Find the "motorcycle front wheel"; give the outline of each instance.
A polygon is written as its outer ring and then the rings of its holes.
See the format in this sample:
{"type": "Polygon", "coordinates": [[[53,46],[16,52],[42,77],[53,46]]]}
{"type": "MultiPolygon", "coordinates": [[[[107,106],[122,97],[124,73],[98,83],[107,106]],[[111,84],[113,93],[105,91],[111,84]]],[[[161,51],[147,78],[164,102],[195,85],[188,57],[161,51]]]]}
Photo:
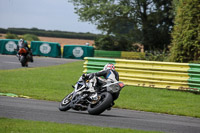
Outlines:
{"type": "Polygon", "coordinates": [[[60,103],[59,106],[59,110],[62,111],[66,111],[70,109],[71,107],[70,108],[70,103],[72,99],[73,95],[73,93],[71,93],[66,96],[64,98],[60,103]]]}
{"type": "Polygon", "coordinates": [[[21,56],[20,60],[22,67],[25,67],[27,63],[26,61],[26,57],[25,56],[21,56]]]}
{"type": "Polygon", "coordinates": [[[113,101],[113,99],[112,95],[108,92],[102,92],[104,93],[100,94],[101,99],[95,104],[89,104],[88,109],[88,113],[92,115],[98,115],[105,111],[106,109],[110,107],[113,101]]]}

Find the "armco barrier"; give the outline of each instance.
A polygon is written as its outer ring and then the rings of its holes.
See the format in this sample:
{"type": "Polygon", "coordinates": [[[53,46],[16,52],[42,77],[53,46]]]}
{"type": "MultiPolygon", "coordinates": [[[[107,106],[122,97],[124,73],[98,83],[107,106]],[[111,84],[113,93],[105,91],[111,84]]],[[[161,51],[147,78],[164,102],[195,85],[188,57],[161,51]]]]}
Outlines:
{"type": "Polygon", "coordinates": [[[144,53],[140,52],[136,52],[120,51],[113,51],[99,50],[95,50],[95,52],[94,56],[96,57],[111,58],[116,58],[131,59],[144,59],[145,57],[145,53],[143,52],[144,53]]]}
{"type": "Polygon", "coordinates": [[[114,63],[117,71],[119,72],[120,77],[120,81],[124,82],[127,85],[143,86],[144,87],[163,88],[172,89],[185,90],[200,91],[200,64],[179,63],[165,62],[150,61],[134,60],[114,59],[100,58],[95,58],[87,57],[83,59],[85,59],[84,66],[84,72],[87,73],[98,72],[96,71],[102,70],[103,66],[108,63],[114,63]]]}
{"type": "Polygon", "coordinates": [[[134,52],[122,51],[121,54],[121,58],[126,59],[144,59],[145,57],[145,53],[143,52],[134,52]]]}

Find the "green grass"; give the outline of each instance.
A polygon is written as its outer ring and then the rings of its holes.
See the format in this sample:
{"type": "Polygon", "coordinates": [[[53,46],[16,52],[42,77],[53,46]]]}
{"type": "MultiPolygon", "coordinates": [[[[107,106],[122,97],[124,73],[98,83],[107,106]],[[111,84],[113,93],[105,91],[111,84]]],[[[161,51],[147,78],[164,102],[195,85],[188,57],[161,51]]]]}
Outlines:
{"type": "Polygon", "coordinates": [[[65,95],[69,93],[73,90],[71,86],[74,85],[82,74],[83,68],[83,61],[80,61],[76,62],[62,65],[56,66],[37,68],[24,68],[12,70],[0,70],[0,92],[8,93],[14,93],[20,95],[30,96],[31,98],[49,100],[56,101],[60,101],[65,95]]]}
{"type": "Polygon", "coordinates": [[[127,86],[122,90],[119,98],[116,102],[116,107],[128,109],[139,110],[143,111],[156,112],[162,113],[179,115],[196,117],[200,117],[200,95],[187,92],[176,91],[172,90],[161,89],[147,88],[139,87],[127,86]]]}
{"type": "MultiPolygon", "coordinates": [[[[57,66],[46,67],[36,68],[26,68],[10,70],[0,70],[0,92],[7,93],[12,93],[20,95],[30,96],[31,98],[38,99],[50,100],[55,101],[61,101],[64,96],[69,93],[73,90],[71,86],[76,83],[76,82],[82,74],[83,68],[83,61],[75,62],[57,66]]],[[[129,109],[146,111],[163,113],[188,116],[196,117],[200,117],[200,95],[186,92],[166,90],[167,89],[159,89],[138,87],[130,86],[126,86],[121,92],[119,99],[115,103],[115,107],[129,109]]]]}
{"type": "Polygon", "coordinates": [[[75,125],[69,124],[62,124],[50,122],[31,121],[27,120],[20,120],[14,119],[0,118],[0,132],[3,133],[154,133],[154,131],[150,132],[151,131],[144,131],[128,129],[113,128],[109,128],[92,126],[75,125]]]}

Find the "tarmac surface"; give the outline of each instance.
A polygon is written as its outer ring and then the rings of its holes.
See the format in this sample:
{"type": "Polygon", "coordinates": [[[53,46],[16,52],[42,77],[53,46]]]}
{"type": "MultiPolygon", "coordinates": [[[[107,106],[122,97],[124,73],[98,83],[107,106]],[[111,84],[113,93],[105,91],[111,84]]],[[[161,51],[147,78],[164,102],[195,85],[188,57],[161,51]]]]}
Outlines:
{"type": "Polygon", "coordinates": [[[173,133],[200,133],[200,119],[196,118],[180,116],[163,114],[147,112],[129,110],[121,109],[112,109],[108,111],[103,112],[101,115],[97,116],[93,115],[89,115],[87,111],[80,112],[71,110],[64,112],[59,111],[58,107],[60,103],[56,102],[39,100],[21,98],[17,98],[2,96],[0,96],[0,117],[1,117],[30,120],[39,121],[47,121],[61,123],[67,123],[96,126],[105,127],[129,128],[134,129],[152,131],[160,131],[173,133]]]}
{"type": "MultiPolygon", "coordinates": [[[[33,56],[34,61],[33,63],[29,62],[28,65],[29,68],[37,67],[48,66],[63,64],[71,62],[77,61],[77,59],[72,59],[58,58],[42,57],[37,56],[33,56]]],[[[11,69],[22,68],[21,64],[18,59],[15,55],[1,55],[0,53],[0,70],[3,69],[11,69]]]]}

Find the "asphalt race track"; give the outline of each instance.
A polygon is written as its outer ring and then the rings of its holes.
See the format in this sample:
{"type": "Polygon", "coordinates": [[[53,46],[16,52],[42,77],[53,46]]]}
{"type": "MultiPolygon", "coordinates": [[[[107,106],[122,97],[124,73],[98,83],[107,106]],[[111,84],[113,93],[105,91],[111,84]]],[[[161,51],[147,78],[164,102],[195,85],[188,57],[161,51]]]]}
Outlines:
{"type": "MultiPolygon", "coordinates": [[[[57,58],[41,57],[35,56],[33,57],[34,61],[33,63],[29,62],[28,64],[30,69],[31,68],[36,67],[49,66],[54,65],[65,64],[65,63],[77,61],[78,60],[72,59],[57,58]]],[[[22,68],[21,64],[18,59],[15,55],[0,55],[0,70],[3,69],[11,69],[22,68]]]]}
{"type": "Polygon", "coordinates": [[[148,130],[169,132],[184,133],[200,133],[200,119],[195,118],[178,116],[172,115],[161,114],[146,112],[135,111],[119,109],[113,109],[110,111],[106,111],[102,114],[98,116],[89,115],[87,112],[78,112],[71,110],[64,112],[59,111],[58,108],[59,103],[57,102],[46,101],[30,99],[8,97],[4,96],[0,96],[0,117],[15,118],[20,119],[40,121],[48,121],[62,123],[68,123],[77,124],[88,125],[108,127],[130,128],[135,129],[148,130]]]}
{"type": "MultiPolygon", "coordinates": [[[[57,102],[39,100],[19,98],[8,97],[4,96],[0,96],[0,117],[13,118],[29,120],[40,121],[46,121],[62,123],[68,123],[85,125],[89,125],[107,127],[129,128],[134,129],[152,131],[158,131],[180,133],[200,133],[200,119],[196,118],[180,116],[163,114],[147,112],[127,110],[121,109],[113,109],[110,111],[106,111],[99,116],[89,115],[86,111],[82,112],[78,112],[76,111],[70,110],[66,112],[62,112],[58,110],[59,103],[57,102]]],[[[69,62],[75,61],[77,60],[40,57],[34,57],[34,63],[29,63],[29,67],[35,67],[55,65],[62,64],[69,62]]],[[[15,56],[7,55],[0,55],[0,69],[8,69],[21,68],[21,65],[15,56]]]]}

